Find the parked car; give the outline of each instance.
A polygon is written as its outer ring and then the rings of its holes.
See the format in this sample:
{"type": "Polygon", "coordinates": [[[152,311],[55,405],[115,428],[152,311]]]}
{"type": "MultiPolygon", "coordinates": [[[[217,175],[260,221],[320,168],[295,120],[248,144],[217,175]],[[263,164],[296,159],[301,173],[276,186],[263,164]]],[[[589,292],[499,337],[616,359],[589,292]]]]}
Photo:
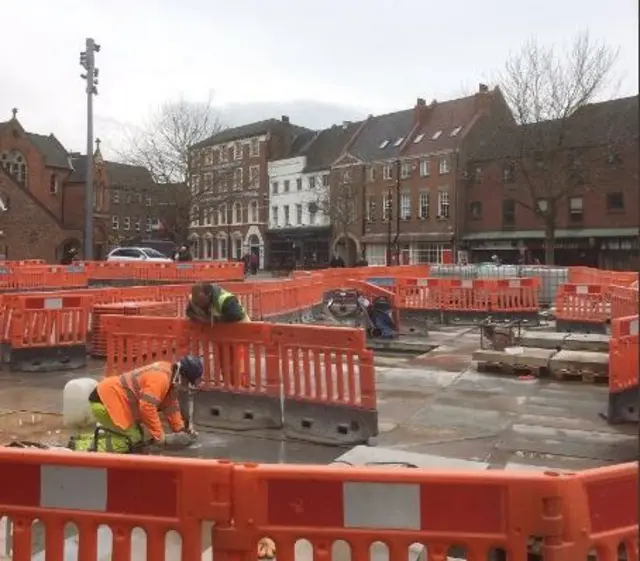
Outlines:
{"type": "Polygon", "coordinates": [[[113,250],[108,254],[106,260],[109,261],[137,261],[160,262],[172,262],[172,259],[152,248],[144,247],[121,247],[113,250]]]}

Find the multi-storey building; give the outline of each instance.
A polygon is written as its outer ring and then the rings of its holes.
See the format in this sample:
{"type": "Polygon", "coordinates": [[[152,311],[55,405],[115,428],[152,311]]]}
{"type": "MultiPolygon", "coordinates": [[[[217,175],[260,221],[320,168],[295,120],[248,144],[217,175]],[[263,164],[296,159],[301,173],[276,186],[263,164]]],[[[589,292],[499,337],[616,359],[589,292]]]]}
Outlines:
{"type": "MultiPolygon", "coordinates": [[[[17,108],[9,121],[0,122],[0,255],[11,260],[38,258],[51,262],[57,262],[64,252],[71,247],[82,249],[84,218],[84,176],[79,170],[85,163],[71,155],[53,134],[47,135],[34,134],[24,130],[17,118],[17,108]]],[[[107,233],[106,221],[109,209],[105,180],[100,162],[95,161],[94,222],[94,255],[100,257],[106,247],[107,233]]]]}
{"type": "Polygon", "coordinates": [[[191,174],[189,180],[192,205],[192,218],[190,239],[196,257],[202,259],[238,259],[248,252],[258,254],[262,268],[265,262],[265,234],[268,218],[269,191],[268,164],[270,160],[283,158],[290,152],[297,136],[309,133],[307,129],[290,124],[288,116],[283,116],[281,120],[271,119],[225,130],[202,142],[191,147],[191,174]]]}
{"type": "Polygon", "coordinates": [[[482,83],[476,94],[451,101],[427,103],[419,98],[413,108],[385,115],[369,117],[333,164],[331,173],[334,238],[334,249],[350,263],[362,255],[371,264],[382,264],[397,258],[406,263],[440,261],[444,249],[455,249],[459,241],[460,231],[457,216],[457,200],[460,175],[460,160],[464,152],[465,138],[480,119],[492,123],[513,122],[513,118],[499,90],[491,91],[482,83]]]}
{"type": "Polygon", "coordinates": [[[574,115],[563,121],[546,121],[525,127],[509,126],[487,131],[470,141],[464,193],[465,239],[474,260],[488,260],[494,253],[509,263],[524,257],[545,261],[545,239],[550,240],[545,229],[552,228],[555,263],[566,265],[588,265],[610,268],[636,269],[640,266],[638,240],[640,221],[638,162],[639,147],[638,124],[638,96],[583,106],[574,115]]]}
{"type": "Polygon", "coordinates": [[[270,185],[269,224],[267,235],[271,268],[300,267],[306,268],[325,267],[329,264],[331,252],[331,222],[334,215],[330,202],[330,168],[331,164],[357,132],[362,123],[345,122],[321,131],[302,134],[296,140],[288,157],[284,159],[271,161],[268,166],[270,185]]]}

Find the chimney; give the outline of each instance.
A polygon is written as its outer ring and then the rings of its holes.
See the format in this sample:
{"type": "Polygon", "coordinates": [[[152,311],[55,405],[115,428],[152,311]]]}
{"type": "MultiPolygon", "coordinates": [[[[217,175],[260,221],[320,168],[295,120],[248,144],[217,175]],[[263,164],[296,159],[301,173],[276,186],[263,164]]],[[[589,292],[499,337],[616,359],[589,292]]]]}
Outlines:
{"type": "Polygon", "coordinates": [[[478,91],[475,95],[475,100],[476,112],[481,112],[483,113],[489,110],[491,106],[493,100],[493,96],[491,94],[487,85],[483,83],[479,83],[478,87],[478,91]]]}
{"type": "Polygon", "coordinates": [[[414,125],[423,125],[426,121],[428,110],[425,99],[421,98],[417,98],[415,107],[414,108],[414,120],[413,118],[414,125]]]}
{"type": "Polygon", "coordinates": [[[479,93],[488,93],[489,91],[489,89],[487,85],[483,83],[479,83],[478,92],[479,93]]]}
{"type": "Polygon", "coordinates": [[[287,115],[282,115],[281,117],[281,121],[286,124],[289,124],[289,116],[287,115]]]}
{"type": "Polygon", "coordinates": [[[343,121],[342,123],[342,127],[345,131],[352,123],[351,121],[343,121]]]}

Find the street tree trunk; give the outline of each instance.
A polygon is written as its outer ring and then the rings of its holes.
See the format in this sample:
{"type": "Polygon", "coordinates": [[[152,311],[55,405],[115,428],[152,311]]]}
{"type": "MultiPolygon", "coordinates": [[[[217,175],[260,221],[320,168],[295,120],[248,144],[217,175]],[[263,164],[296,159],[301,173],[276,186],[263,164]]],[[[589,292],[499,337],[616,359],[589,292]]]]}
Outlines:
{"type": "Polygon", "coordinates": [[[545,264],[549,266],[555,263],[555,220],[546,220],[545,223],[545,238],[544,242],[545,256],[545,264]]]}

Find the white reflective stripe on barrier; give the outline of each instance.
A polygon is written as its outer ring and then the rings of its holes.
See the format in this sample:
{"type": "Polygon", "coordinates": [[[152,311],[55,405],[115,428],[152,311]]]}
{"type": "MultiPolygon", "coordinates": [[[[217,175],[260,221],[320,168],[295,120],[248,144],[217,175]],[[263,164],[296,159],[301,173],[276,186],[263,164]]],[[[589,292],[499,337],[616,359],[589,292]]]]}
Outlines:
{"type": "Polygon", "coordinates": [[[473,286],[473,280],[469,280],[467,279],[461,281],[461,286],[464,288],[472,288],[473,286]]]}
{"type": "Polygon", "coordinates": [[[72,467],[56,465],[42,465],[40,469],[40,508],[53,508],[67,510],[83,510],[99,512],[105,512],[107,505],[107,468],[72,467]]]}
{"type": "Polygon", "coordinates": [[[62,309],[63,305],[62,304],[62,298],[45,298],[44,303],[44,309],[62,309]]]}
{"type": "Polygon", "coordinates": [[[521,286],[521,282],[519,279],[513,280],[514,279],[510,280],[509,279],[508,286],[510,288],[520,288],[521,286]]]}
{"type": "Polygon", "coordinates": [[[577,286],[576,287],[576,293],[579,294],[588,294],[588,286],[583,285],[579,285],[577,286]]]}
{"type": "Polygon", "coordinates": [[[630,326],[629,331],[630,329],[630,335],[638,335],[639,331],[639,319],[637,318],[630,321],[630,326]]]}
{"type": "Polygon", "coordinates": [[[344,527],[349,528],[374,528],[396,530],[421,530],[420,484],[394,484],[345,482],[343,489],[344,527]]]}

